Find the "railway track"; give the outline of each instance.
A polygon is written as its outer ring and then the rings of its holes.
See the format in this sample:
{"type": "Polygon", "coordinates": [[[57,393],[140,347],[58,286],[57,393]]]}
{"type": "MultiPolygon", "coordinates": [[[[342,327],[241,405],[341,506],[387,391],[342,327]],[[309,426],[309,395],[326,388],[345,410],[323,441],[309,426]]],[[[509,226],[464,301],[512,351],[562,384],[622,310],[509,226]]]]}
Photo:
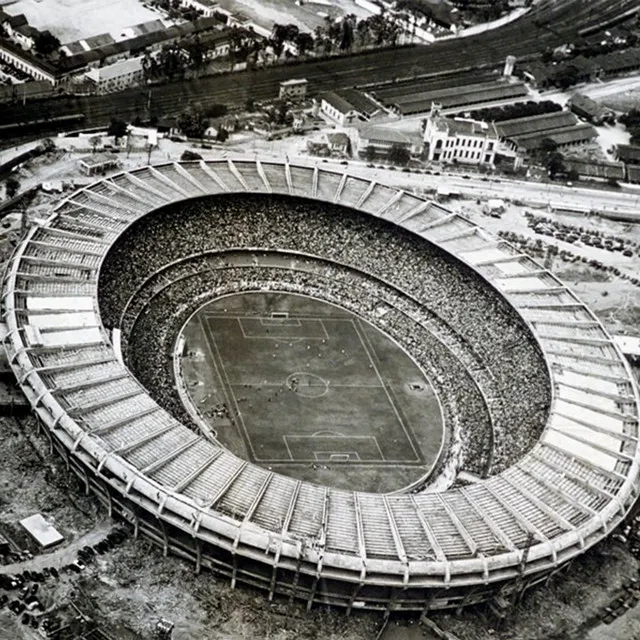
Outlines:
{"type": "MultiPolygon", "coordinates": [[[[220,102],[231,108],[241,108],[248,98],[262,100],[274,98],[280,81],[296,77],[306,77],[311,94],[330,89],[397,81],[410,77],[458,75],[473,69],[489,69],[501,66],[506,55],[515,55],[521,59],[535,56],[545,49],[578,38],[578,31],[610,20],[637,6],[636,0],[544,0],[523,17],[496,30],[462,39],[444,40],[428,46],[415,46],[368,52],[349,57],[347,65],[344,58],[334,58],[224,75],[211,76],[189,81],[179,81],[147,88],[138,88],[103,96],[70,96],[22,104],[5,105],[0,116],[0,124],[42,119],[43,115],[50,118],[59,117],[69,113],[84,113],[86,127],[103,126],[114,116],[128,119],[169,116],[177,113],[189,102],[200,102],[205,106],[220,102]]],[[[26,136],[15,136],[4,143],[15,144],[26,136]]],[[[60,130],[53,127],[40,133],[60,130]]]]}

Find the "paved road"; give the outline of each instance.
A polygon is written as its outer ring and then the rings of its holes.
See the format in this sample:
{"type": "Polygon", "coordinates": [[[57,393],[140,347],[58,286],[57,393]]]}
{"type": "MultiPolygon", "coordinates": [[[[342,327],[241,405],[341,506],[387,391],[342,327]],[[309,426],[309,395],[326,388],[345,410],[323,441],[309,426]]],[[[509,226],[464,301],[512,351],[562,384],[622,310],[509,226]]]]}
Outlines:
{"type": "MultiPolygon", "coordinates": [[[[397,170],[377,169],[373,171],[363,163],[351,161],[348,168],[352,173],[374,179],[383,184],[428,190],[447,188],[462,195],[475,198],[492,198],[522,201],[525,205],[586,212],[595,211],[610,214],[626,214],[636,216],[640,222],[640,189],[594,189],[583,187],[570,187],[566,185],[554,183],[547,184],[502,178],[470,176],[464,177],[460,174],[443,172],[439,175],[405,173],[397,170]]],[[[321,164],[342,172],[345,167],[336,162],[329,161],[321,164]]],[[[311,164],[317,164],[317,159],[301,156],[292,161],[311,164]]]]}

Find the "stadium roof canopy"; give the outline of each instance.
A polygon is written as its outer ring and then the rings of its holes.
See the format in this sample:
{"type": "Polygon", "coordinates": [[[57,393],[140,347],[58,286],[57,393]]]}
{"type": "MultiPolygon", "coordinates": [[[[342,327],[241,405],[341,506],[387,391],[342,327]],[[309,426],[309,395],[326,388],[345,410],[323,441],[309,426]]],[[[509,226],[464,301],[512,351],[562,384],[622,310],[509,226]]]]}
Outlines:
{"type": "Polygon", "coordinates": [[[144,533],[155,522],[155,540],[229,576],[275,592],[346,607],[412,609],[464,605],[470,592],[479,600],[506,580],[541,579],[609,534],[626,516],[639,494],[638,395],[627,360],[596,317],[566,286],[534,260],[464,218],[418,196],[363,178],[305,163],[262,162],[251,157],[142,167],[98,182],[65,198],[43,225],[32,227],[8,264],[4,285],[7,357],[43,428],[77,473],[111,509],[118,509],[144,533]],[[553,394],[548,421],[535,447],[505,471],[463,488],[392,495],[345,491],[299,481],[253,465],[194,432],[163,410],[120,362],[98,313],[98,274],[102,260],[122,232],[138,218],[173,202],[234,191],[289,194],[342,204],[402,226],[451,253],[491,284],[525,320],[546,360],[553,394]],[[216,553],[206,555],[207,545],[215,545],[216,553]]]}

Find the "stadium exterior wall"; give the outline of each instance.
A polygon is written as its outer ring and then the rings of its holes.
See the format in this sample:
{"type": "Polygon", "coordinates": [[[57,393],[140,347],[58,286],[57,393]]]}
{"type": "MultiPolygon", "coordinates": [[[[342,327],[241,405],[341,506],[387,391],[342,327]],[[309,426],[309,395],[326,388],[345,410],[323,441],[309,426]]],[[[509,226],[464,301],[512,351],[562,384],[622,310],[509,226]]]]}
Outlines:
{"type": "MultiPolygon", "coordinates": [[[[134,525],[136,533],[147,537],[163,549],[194,561],[197,571],[206,566],[229,578],[233,586],[239,581],[267,589],[270,597],[279,594],[305,600],[309,604],[322,603],[354,608],[394,610],[421,610],[465,605],[486,599],[499,590],[503,593],[539,582],[609,534],[624,518],[638,495],[638,456],[636,451],[624,482],[606,506],[582,525],[548,540],[489,557],[483,556],[458,560],[393,560],[368,557],[364,559],[319,548],[303,548],[300,542],[286,536],[278,536],[255,525],[203,508],[184,496],[167,490],[118,456],[111,453],[87,433],[61,405],[41,377],[28,356],[23,327],[18,323],[14,299],[18,266],[37,228],[32,229],[14,254],[5,278],[3,298],[8,331],[5,347],[14,372],[54,450],[62,455],[68,467],[107,508],[110,514],[118,514],[134,525]]],[[[631,380],[628,364],[617,348],[620,360],[631,380]]],[[[110,342],[103,327],[101,333],[106,345],[110,342]]],[[[638,391],[633,389],[634,403],[638,406],[638,391]]]]}

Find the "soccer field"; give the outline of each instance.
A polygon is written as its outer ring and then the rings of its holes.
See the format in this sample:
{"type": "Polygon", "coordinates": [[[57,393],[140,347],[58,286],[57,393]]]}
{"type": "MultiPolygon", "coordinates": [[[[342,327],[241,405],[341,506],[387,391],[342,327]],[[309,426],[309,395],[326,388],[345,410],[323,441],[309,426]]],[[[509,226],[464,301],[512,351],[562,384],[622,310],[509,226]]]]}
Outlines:
{"type": "Polygon", "coordinates": [[[300,296],[256,293],[236,295],[210,304],[195,315],[184,330],[185,348],[181,366],[192,404],[216,432],[222,443],[235,453],[258,464],[303,479],[324,482],[345,488],[390,491],[415,481],[429,471],[437,460],[443,439],[443,425],[438,401],[423,373],[399,346],[363,320],[332,305],[300,296]]]}

